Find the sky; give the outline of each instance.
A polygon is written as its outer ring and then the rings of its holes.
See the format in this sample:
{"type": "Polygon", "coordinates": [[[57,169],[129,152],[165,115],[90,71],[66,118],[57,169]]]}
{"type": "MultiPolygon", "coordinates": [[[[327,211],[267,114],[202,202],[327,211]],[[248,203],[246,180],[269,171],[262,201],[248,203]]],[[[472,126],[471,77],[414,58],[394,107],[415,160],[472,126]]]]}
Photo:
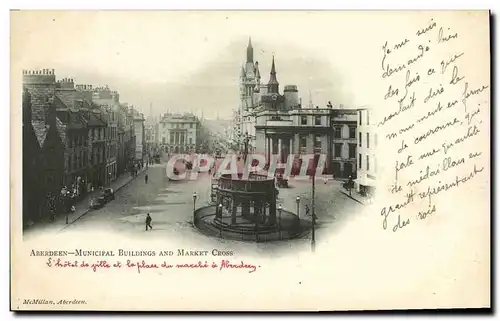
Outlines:
{"type": "Polygon", "coordinates": [[[389,15],[392,23],[404,22],[404,15],[355,13],[326,11],[305,12],[197,11],[24,11],[13,13],[11,22],[12,70],[39,68],[55,68],[57,78],[71,77],[79,84],[107,85],[120,93],[121,101],[131,103],[148,116],[152,105],[153,116],[169,111],[187,111],[203,113],[205,117],[214,118],[218,115],[227,119],[239,103],[239,77],[242,65],[245,61],[248,38],[252,37],[255,60],[259,62],[263,82],[267,84],[273,53],[276,60],[277,75],[281,90],[288,84],[297,84],[304,105],[311,97],[314,105],[325,106],[329,100],[335,105],[342,104],[347,108],[356,108],[369,103],[375,76],[379,77],[380,48],[384,39],[380,33],[370,34],[370,26],[375,23],[380,28],[395,29],[386,22],[389,15]]]}

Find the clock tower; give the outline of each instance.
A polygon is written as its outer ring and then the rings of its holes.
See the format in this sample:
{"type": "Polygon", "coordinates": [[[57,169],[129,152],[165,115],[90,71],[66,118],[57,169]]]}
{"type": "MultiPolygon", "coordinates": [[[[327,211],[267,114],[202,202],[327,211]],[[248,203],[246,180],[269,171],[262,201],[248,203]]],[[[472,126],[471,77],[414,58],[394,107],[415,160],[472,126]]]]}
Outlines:
{"type": "Polygon", "coordinates": [[[258,88],[260,85],[260,74],[258,68],[258,62],[253,62],[253,47],[250,37],[249,40],[246,52],[246,62],[244,66],[242,66],[240,78],[240,86],[241,112],[250,110],[254,108],[257,102],[255,101],[254,96],[255,88],[258,88]]]}

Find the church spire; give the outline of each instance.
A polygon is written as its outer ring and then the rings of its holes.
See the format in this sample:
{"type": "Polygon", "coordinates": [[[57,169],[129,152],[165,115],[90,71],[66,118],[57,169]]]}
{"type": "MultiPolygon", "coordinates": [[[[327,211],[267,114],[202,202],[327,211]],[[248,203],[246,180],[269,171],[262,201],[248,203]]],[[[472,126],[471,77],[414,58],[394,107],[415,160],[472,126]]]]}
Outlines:
{"type": "Polygon", "coordinates": [[[275,65],[274,54],[273,56],[272,65],[270,75],[270,79],[268,83],[269,92],[272,93],[278,93],[279,87],[279,82],[277,81],[276,74],[276,70],[275,65]]]}
{"type": "Polygon", "coordinates": [[[251,41],[251,37],[249,37],[249,40],[247,48],[247,62],[249,62],[253,63],[253,49],[251,41]]]}

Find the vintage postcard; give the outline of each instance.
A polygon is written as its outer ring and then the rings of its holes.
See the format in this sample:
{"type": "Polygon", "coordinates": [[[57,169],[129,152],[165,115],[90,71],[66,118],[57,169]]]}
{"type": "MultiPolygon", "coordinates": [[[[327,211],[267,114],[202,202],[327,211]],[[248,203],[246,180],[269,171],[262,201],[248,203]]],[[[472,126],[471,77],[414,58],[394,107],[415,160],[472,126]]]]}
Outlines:
{"type": "Polygon", "coordinates": [[[144,311],[336,311],[465,308],[490,308],[490,281],[490,12],[484,11],[28,11],[11,11],[11,310],[144,311]]]}

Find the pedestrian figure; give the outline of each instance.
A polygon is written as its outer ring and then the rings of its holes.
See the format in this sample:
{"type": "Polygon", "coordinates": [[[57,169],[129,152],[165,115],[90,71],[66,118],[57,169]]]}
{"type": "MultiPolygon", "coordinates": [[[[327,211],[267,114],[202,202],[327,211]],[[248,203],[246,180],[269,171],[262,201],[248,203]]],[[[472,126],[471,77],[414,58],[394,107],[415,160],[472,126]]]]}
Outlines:
{"type": "Polygon", "coordinates": [[[149,213],[147,213],[146,222],[146,231],[148,231],[148,226],[151,231],[152,229],[151,221],[152,223],[152,218],[151,218],[149,213]]]}
{"type": "Polygon", "coordinates": [[[305,208],[306,216],[310,216],[309,215],[310,210],[308,205],[306,203],[305,208]]]}
{"type": "Polygon", "coordinates": [[[148,181],[148,175],[146,172],[145,178],[145,182],[147,185],[148,181]]]}

